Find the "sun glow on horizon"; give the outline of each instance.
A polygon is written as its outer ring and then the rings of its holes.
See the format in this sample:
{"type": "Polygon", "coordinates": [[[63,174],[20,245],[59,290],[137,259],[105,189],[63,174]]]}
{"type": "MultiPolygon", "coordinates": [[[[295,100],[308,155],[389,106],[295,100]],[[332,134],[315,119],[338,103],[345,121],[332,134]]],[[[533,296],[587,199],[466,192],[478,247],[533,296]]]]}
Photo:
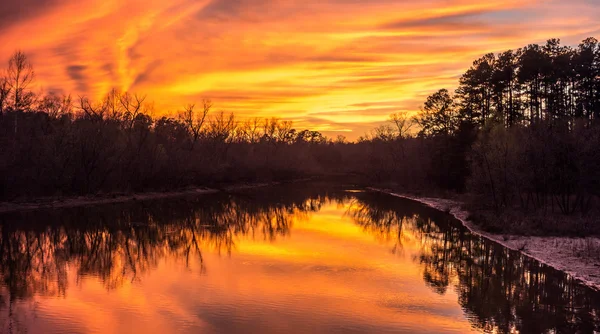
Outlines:
{"type": "Polygon", "coordinates": [[[459,77],[473,60],[486,53],[518,48],[530,43],[542,43],[549,38],[562,38],[563,44],[577,45],[583,38],[598,35],[600,6],[585,0],[575,0],[566,4],[559,0],[495,1],[454,0],[402,1],[378,0],[362,2],[336,0],[314,1],[279,0],[269,2],[254,0],[176,0],[168,3],[160,0],[94,1],[57,0],[25,0],[0,3],[0,60],[7,59],[17,49],[23,50],[31,59],[36,71],[37,90],[69,93],[98,99],[114,88],[148,95],[159,115],[173,112],[188,104],[210,98],[217,109],[235,113],[239,118],[260,117],[277,117],[293,120],[296,127],[319,130],[329,135],[341,133],[353,139],[386,120],[391,113],[403,110],[415,113],[428,94],[442,88],[455,89],[459,77]]]}

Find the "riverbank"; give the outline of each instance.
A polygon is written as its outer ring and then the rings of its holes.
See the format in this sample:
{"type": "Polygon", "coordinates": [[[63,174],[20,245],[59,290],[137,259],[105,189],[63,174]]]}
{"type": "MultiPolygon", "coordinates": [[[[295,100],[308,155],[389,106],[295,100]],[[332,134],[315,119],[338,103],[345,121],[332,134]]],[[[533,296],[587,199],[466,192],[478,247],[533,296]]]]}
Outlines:
{"type": "Polygon", "coordinates": [[[600,238],[594,237],[581,238],[546,236],[526,236],[507,234],[495,234],[484,231],[469,219],[471,215],[464,207],[463,203],[453,200],[425,197],[418,197],[377,188],[369,188],[372,190],[419,202],[431,207],[451,214],[460,221],[473,233],[498,243],[510,249],[518,251],[547,265],[564,272],[579,280],[587,286],[600,291],[600,238]]]}
{"type": "MultiPolygon", "coordinates": [[[[146,192],[126,194],[120,193],[104,194],[70,197],[41,197],[34,200],[30,200],[7,202],[0,202],[0,213],[4,213],[20,211],[27,211],[43,209],[68,208],[86,206],[119,203],[123,203],[133,201],[140,201],[160,199],[217,193],[222,192],[232,192],[247,189],[277,185],[283,182],[270,182],[268,183],[258,183],[234,184],[216,188],[200,187],[189,188],[171,191],[151,192],[146,192]]],[[[287,182],[295,182],[306,181],[306,179],[301,179],[297,180],[292,180],[287,182]]]]}

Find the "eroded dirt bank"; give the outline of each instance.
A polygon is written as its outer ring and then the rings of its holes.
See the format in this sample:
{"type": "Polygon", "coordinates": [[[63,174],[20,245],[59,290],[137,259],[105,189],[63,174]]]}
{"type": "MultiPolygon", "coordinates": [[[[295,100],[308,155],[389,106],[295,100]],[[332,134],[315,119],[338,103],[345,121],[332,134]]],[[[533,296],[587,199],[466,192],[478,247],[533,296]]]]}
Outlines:
{"type": "Polygon", "coordinates": [[[422,203],[436,209],[450,213],[464,224],[471,232],[496,242],[506,247],[520,252],[558,270],[565,272],[586,285],[596,290],[600,290],[600,256],[598,252],[600,248],[600,238],[594,237],[583,238],[559,237],[525,236],[502,234],[494,234],[483,231],[468,219],[470,213],[462,208],[462,203],[451,200],[437,198],[417,197],[376,188],[368,188],[394,196],[408,199],[422,203]]]}

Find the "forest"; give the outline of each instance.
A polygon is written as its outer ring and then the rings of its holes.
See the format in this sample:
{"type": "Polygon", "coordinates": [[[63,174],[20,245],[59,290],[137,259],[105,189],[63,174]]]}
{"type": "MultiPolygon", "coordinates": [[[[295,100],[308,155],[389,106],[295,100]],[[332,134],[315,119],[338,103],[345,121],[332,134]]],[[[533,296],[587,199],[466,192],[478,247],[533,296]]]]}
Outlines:
{"type": "Polygon", "coordinates": [[[417,115],[401,112],[391,115],[388,123],[350,143],[344,137],[328,138],[317,131],[295,129],[290,121],[278,119],[239,119],[232,113],[216,112],[210,99],[186,106],[174,117],[152,117],[151,97],[114,90],[98,101],[66,95],[33,93],[35,72],[27,56],[21,50],[14,53],[0,79],[0,200],[8,201],[45,196],[69,196],[104,193],[153,191],[244,182],[264,182],[352,174],[368,185],[385,185],[405,191],[426,194],[445,192],[468,195],[477,205],[496,212],[517,211],[586,216],[596,212],[600,182],[600,124],[600,43],[594,38],[588,38],[575,47],[561,45],[558,39],[481,57],[461,76],[456,91],[441,89],[428,97],[417,115]]]}

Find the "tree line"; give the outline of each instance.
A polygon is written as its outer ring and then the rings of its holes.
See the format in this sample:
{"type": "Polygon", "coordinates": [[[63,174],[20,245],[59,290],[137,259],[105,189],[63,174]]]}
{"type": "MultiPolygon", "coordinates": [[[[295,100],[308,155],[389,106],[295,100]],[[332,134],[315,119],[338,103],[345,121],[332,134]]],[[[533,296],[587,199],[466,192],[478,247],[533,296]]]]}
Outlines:
{"type": "Polygon", "coordinates": [[[469,192],[478,196],[481,203],[498,210],[517,208],[529,211],[587,213],[594,209],[600,183],[600,173],[596,165],[600,160],[600,133],[597,128],[600,115],[600,43],[590,37],[576,47],[562,46],[556,38],[543,45],[534,44],[518,49],[482,56],[463,74],[455,91],[442,89],[429,96],[416,116],[403,112],[392,114],[388,122],[351,143],[341,136],[333,140],[316,131],[295,129],[291,122],[274,118],[240,120],[234,114],[216,111],[209,100],[183,107],[176,117],[152,117],[152,107],[145,96],[114,90],[98,101],[55,94],[40,96],[31,91],[34,74],[32,65],[21,51],[13,55],[0,82],[0,198],[11,199],[26,196],[86,194],[104,192],[160,190],[189,186],[203,186],[229,182],[258,182],[334,174],[356,174],[367,184],[392,184],[404,190],[469,192]]]}
{"type": "MultiPolygon", "coordinates": [[[[70,195],[171,189],[190,186],[204,186],[230,182],[267,181],[301,178],[334,170],[340,157],[333,150],[335,142],[317,131],[293,129],[292,122],[275,118],[238,120],[233,113],[215,112],[211,100],[205,100],[199,105],[190,104],[181,109],[175,117],[152,118],[152,105],[146,101],[146,96],[112,90],[97,102],[83,96],[75,99],[70,96],[51,93],[44,96],[34,94],[31,89],[35,74],[27,57],[21,52],[16,52],[10,59],[6,73],[0,80],[0,198],[9,199],[50,195],[70,195]]],[[[345,138],[338,138],[336,143],[345,143],[345,138]]]]}
{"type": "Polygon", "coordinates": [[[590,210],[600,185],[600,175],[597,165],[600,160],[600,132],[598,127],[600,116],[600,45],[596,39],[588,38],[575,48],[560,45],[560,40],[552,39],[542,46],[530,45],[516,51],[507,51],[496,56],[487,55],[476,61],[460,80],[460,85],[456,92],[460,112],[469,120],[473,119],[481,129],[471,151],[471,188],[489,199],[496,208],[516,206],[526,210],[548,210],[570,214],[577,211],[585,213],[590,210]]]}
{"type": "Polygon", "coordinates": [[[510,50],[497,54],[488,54],[473,62],[472,66],[460,77],[458,88],[453,92],[442,89],[429,96],[417,116],[411,119],[394,116],[390,125],[379,128],[367,141],[377,142],[373,150],[373,167],[381,171],[385,179],[394,181],[406,188],[434,188],[462,192],[467,191],[480,197],[481,202],[499,211],[508,208],[518,208],[528,211],[561,212],[566,214],[587,213],[594,208],[600,183],[600,172],[597,167],[600,157],[600,45],[596,39],[588,38],[576,47],[561,46],[559,39],[551,39],[544,45],[532,44],[517,50],[510,50]],[[415,137],[399,135],[414,122],[419,131],[415,137]],[[387,157],[380,154],[385,146],[390,153],[387,157]]]}

